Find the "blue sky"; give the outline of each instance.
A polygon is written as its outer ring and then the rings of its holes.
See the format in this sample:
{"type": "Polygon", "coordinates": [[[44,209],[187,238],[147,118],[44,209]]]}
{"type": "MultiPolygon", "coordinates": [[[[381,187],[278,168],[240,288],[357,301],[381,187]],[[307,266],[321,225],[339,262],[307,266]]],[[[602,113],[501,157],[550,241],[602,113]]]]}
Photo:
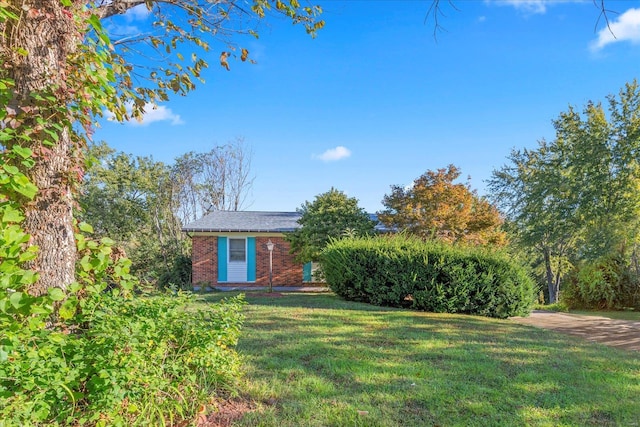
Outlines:
{"type": "MultiPolygon", "coordinates": [[[[217,65],[220,49],[212,50],[204,77],[207,82],[185,97],[176,96],[148,114],[143,123],[120,124],[103,120],[93,139],[104,140],[115,149],[169,163],[177,156],[189,151],[205,151],[241,137],[253,153],[251,170],[255,178],[246,209],[288,211],[334,187],[359,200],[360,206],[371,212],[382,209],[381,200],[393,184],[406,185],[425,172],[454,163],[482,195],[492,171],[504,164],[512,148],[533,148],[541,138],[554,139],[552,120],[571,105],[581,108],[590,100],[600,101],[640,75],[640,1],[606,1],[613,38],[592,1],[497,0],[455,0],[456,11],[443,1],[442,30],[434,40],[434,21],[425,18],[431,1],[360,1],[318,0],[326,25],[314,40],[284,18],[268,19],[260,25],[260,38],[243,40],[257,64],[230,61],[231,72],[217,65]]],[[[135,30],[149,19],[141,9],[113,24],[135,30]]]]}

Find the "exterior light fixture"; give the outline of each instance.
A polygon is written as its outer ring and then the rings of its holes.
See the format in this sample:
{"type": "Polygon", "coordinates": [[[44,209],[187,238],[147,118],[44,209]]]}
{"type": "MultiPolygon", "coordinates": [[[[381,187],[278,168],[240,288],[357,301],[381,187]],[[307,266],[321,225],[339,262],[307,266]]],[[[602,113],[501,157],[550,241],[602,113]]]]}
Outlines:
{"type": "Polygon", "coordinates": [[[275,244],[269,239],[266,245],[269,252],[269,292],[272,293],[273,291],[273,281],[272,283],[273,275],[273,261],[272,257],[275,244]]]}

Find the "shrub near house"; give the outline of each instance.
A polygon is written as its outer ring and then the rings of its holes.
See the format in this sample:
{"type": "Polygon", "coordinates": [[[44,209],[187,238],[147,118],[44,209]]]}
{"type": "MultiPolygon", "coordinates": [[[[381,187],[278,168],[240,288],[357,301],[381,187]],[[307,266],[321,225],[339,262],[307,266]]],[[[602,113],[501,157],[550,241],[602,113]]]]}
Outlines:
{"type": "Polygon", "coordinates": [[[436,242],[426,242],[402,235],[369,238],[347,239],[332,242],[322,253],[321,263],[328,284],[335,293],[344,298],[384,306],[407,306],[414,309],[435,312],[462,313],[501,318],[528,314],[534,301],[534,284],[524,267],[513,262],[506,255],[485,250],[450,246],[436,242]]]}

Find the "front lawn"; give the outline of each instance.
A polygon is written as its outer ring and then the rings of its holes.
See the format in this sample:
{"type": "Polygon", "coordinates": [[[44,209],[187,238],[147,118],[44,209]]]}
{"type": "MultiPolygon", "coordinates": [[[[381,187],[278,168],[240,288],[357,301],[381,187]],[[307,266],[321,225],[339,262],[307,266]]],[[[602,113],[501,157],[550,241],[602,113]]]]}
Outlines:
{"type": "Polygon", "coordinates": [[[640,312],[636,311],[602,311],[580,310],[570,310],[570,313],[575,314],[606,317],[612,319],[623,320],[636,321],[640,321],[640,312]]]}
{"type": "MultiPolygon", "coordinates": [[[[597,426],[640,425],[640,354],[610,348],[553,332],[516,324],[509,321],[458,315],[434,314],[383,308],[343,301],[331,294],[285,294],[281,297],[257,296],[247,293],[246,320],[237,350],[244,356],[244,374],[239,393],[257,403],[257,410],[246,415],[234,425],[245,426],[597,426]]],[[[230,294],[225,293],[207,296],[211,302],[230,294]]]]}

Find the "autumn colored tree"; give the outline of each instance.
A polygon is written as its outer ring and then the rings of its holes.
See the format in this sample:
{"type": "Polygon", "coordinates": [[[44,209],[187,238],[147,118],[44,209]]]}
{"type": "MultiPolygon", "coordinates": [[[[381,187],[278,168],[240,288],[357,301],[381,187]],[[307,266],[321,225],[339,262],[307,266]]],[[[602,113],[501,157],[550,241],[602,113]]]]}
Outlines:
{"type": "MultiPolygon", "coordinates": [[[[74,235],[74,207],[78,186],[84,174],[83,152],[95,118],[109,111],[117,121],[138,118],[156,102],[166,101],[171,93],[184,94],[193,89],[207,63],[202,56],[212,47],[219,46],[222,53],[215,55],[226,70],[234,57],[244,61],[249,59],[249,52],[233,41],[235,36],[253,33],[255,21],[271,12],[285,15],[295,23],[301,23],[311,35],[324,24],[316,17],[321,11],[319,7],[303,6],[296,0],[221,0],[217,1],[195,0],[99,0],[91,2],[76,0],[8,0],[0,3],[0,143],[5,153],[17,153],[6,157],[6,166],[25,175],[39,190],[33,199],[26,197],[22,202],[25,219],[22,226],[31,236],[30,244],[39,247],[38,256],[27,264],[29,269],[38,273],[38,281],[29,287],[30,294],[40,295],[55,287],[64,290],[73,282],[77,250],[74,235]],[[125,13],[134,7],[146,7],[154,19],[153,32],[126,40],[111,40],[101,22],[125,13]],[[160,51],[165,62],[138,67],[144,61],[139,52],[160,51]],[[193,45],[193,55],[184,55],[176,50],[183,45],[193,45]],[[138,51],[133,42],[140,42],[138,51]]],[[[1,194],[0,202],[8,195],[1,194]]]]}
{"type": "Polygon", "coordinates": [[[395,185],[391,186],[391,194],[385,195],[382,202],[386,209],[378,213],[379,219],[386,227],[411,233],[426,239],[434,238],[454,243],[459,242],[476,245],[493,244],[499,245],[505,243],[505,234],[501,229],[503,220],[496,208],[485,199],[477,195],[476,191],[471,189],[470,184],[455,183],[462,173],[456,166],[450,165],[446,168],[427,172],[415,180],[410,187],[395,185]]]}

